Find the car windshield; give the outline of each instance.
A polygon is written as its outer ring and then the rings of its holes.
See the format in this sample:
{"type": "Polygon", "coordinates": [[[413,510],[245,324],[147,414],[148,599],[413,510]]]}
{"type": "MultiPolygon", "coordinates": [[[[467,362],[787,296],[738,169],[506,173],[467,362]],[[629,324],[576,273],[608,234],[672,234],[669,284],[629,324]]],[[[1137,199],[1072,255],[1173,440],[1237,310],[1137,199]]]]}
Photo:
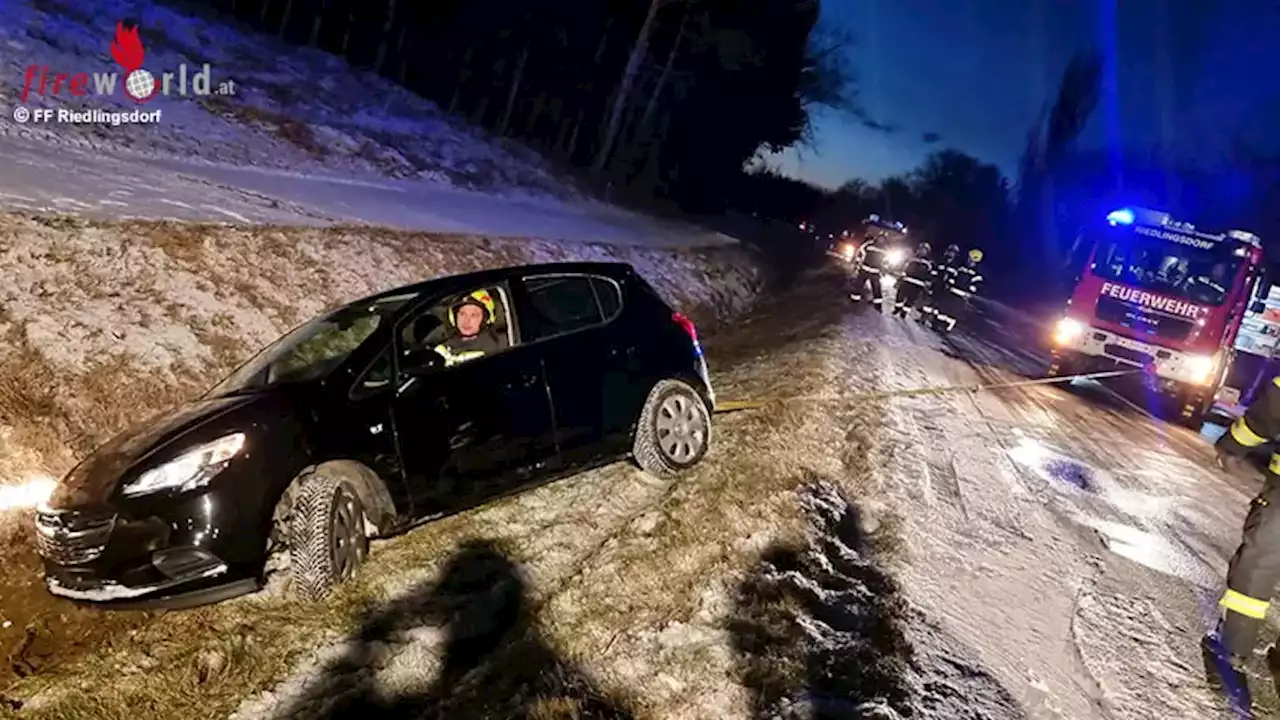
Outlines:
{"type": "Polygon", "coordinates": [[[1097,276],[1135,287],[1161,293],[1200,304],[1221,305],[1232,286],[1244,259],[1241,255],[1233,254],[1238,246],[1224,242],[1220,248],[1207,249],[1149,237],[1126,231],[1118,231],[1103,236],[1098,243],[1092,270],[1097,276]]]}
{"type": "Polygon", "coordinates": [[[414,293],[357,302],[315,319],[297,328],[274,342],[210,390],[209,397],[235,394],[285,384],[303,383],[321,379],[337,367],[391,315],[418,295],[414,293]]]}

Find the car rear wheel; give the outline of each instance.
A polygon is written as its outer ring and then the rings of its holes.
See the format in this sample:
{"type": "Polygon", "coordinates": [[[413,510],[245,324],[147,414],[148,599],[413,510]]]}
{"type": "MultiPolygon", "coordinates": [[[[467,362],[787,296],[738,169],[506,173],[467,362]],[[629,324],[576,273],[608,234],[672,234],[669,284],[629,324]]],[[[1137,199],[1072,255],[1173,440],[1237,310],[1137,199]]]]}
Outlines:
{"type": "Polygon", "coordinates": [[[290,569],[294,595],[306,600],[319,600],[327,596],[333,587],[352,578],[368,554],[368,540],[365,530],[364,510],[356,493],[337,475],[321,472],[306,480],[300,487],[294,499],[290,524],[290,569]]]}
{"type": "Polygon", "coordinates": [[[650,393],[642,411],[633,443],[633,456],[637,464],[646,471],[659,476],[674,476],[696,465],[705,455],[710,445],[711,435],[711,416],[706,404],[700,394],[688,384],[677,380],[665,380],[658,383],[650,393]]]}

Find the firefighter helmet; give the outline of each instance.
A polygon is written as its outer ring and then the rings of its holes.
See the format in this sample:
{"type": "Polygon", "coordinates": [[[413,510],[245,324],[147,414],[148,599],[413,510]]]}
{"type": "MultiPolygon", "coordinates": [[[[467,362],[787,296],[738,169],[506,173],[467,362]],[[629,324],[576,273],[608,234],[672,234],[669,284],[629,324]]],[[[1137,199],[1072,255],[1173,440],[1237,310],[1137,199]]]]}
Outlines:
{"type": "Polygon", "coordinates": [[[483,322],[485,324],[493,321],[496,309],[496,305],[491,294],[486,289],[479,289],[462,298],[450,308],[448,317],[451,326],[457,327],[457,311],[464,305],[475,305],[483,309],[485,314],[483,322]]]}
{"type": "Polygon", "coordinates": [[[969,261],[974,264],[980,263],[983,258],[983,252],[979,249],[971,249],[968,254],[969,261]]]}

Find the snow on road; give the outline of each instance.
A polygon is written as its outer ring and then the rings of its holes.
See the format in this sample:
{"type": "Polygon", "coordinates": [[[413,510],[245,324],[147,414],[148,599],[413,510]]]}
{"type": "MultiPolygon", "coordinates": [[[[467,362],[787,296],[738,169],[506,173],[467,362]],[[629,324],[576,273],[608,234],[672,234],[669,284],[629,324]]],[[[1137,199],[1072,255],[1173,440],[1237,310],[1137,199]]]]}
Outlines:
{"type": "MultiPolygon", "coordinates": [[[[1016,688],[1034,718],[1207,718],[1224,716],[1225,708],[1206,686],[1197,642],[1209,624],[1225,567],[1253,489],[1210,470],[1210,441],[1196,433],[1155,421],[1096,387],[1041,386],[1011,390],[898,399],[889,413],[904,452],[890,491],[907,520],[909,556],[900,577],[909,598],[979,650],[984,664],[1010,688],[1016,688]]],[[[960,333],[944,342],[914,324],[863,316],[852,320],[884,341],[883,362],[892,363],[898,384],[909,387],[998,382],[1038,376],[1043,366],[1007,335],[994,341],[960,333]]]]}
{"type": "MultiPolygon", "coordinates": [[[[805,372],[846,398],[837,414],[848,435],[825,451],[843,462],[842,482],[801,487],[800,504],[814,526],[811,545],[788,560],[768,556],[753,586],[763,595],[794,593],[800,600],[810,663],[821,667],[799,693],[756,693],[753,714],[803,718],[817,710],[860,717],[878,707],[886,718],[912,707],[918,717],[1134,720],[1219,717],[1226,710],[1204,683],[1197,643],[1207,624],[1251,489],[1209,470],[1209,440],[1144,416],[1099,390],[1052,387],[897,398],[878,409],[856,401],[860,390],[1001,382],[1039,373],[1032,351],[959,333],[944,341],[916,324],[855,310],[831,338],[793,330],[773,339],[753,338],[764,346],[809,345],[818,361],[805,372]],[[898,588],[866,561],[844,515],[899,518],[904,549],[893,564],[898,588]],[[899,667],[890,642],[874,636],[877,631],[891,634],[892,598],[860,608],[868,593],[897,593],[899,588],[911,609],[901,622],[915,659],[899,667]],[[904,677],[885,677],[883,667],[898,667],[904,677]]],[[[768,352],[734,369],[736,395],[782,371],[776,354],[768,352]]],[[[653,667],[658,676],[684,688],[690,677],[653,667]]],[[[684,710],[701,718],[704,703],[684,710]]],[[[786,663],[774,649],[766,662],[786,663]]],[[[585,577],[605,570],[580,570],[585,577]]]]}
{"type": "MultiPolygon", "coordinates": [[[[457,716],[501,715],[556,707],[598,710],[601,717],[674,717],[912,717],[933,720],[1199,720],[1226,716],[1226,706],[1206,687],[1198,649],[1253,486],[1211,470],[1208,439],[1153,420],[1096,388],[1032,387],[882,398],[881,390],[993,383],[1039,374],[1035,354],[1005,338],[958,333],[944,340],[912,322],[831,304],[832,289],[813,281],[707,344],[721,399],[798,396],[826,400],[719,416],[716,449],[692,475],[664,484],[622,463],[579,475],[388,541],[372,556],[362,582],[384,600],[352,637],[316,636],[300,646],[320,649],[266,693],[243,698],[237,717],[317,717],[437,707],[457,716]],[[444,621],[437,603],[451,581],[509,596],[511,612],[469,619],[444,621]],[[468,546],[461,555],[484,557],[502,582],[474,578],[448,550],[463,538],[490,538],[497,546],[468,546]],[[509,613],[514,631],[488,628],[509,613]]],[[[95,660],[114,678],[122,667],[231,662],[223,643],[231,627],[249,628],[244,643],[300,642],[267,626],[274,599],[247,597],[185,631],[175,657],[155,653],[164,643],[139,638],[124,654],[95,660]]],[[[146,633],[162,639],[184,627],[180,615],[156,621],[146,633]]],[[[121,710],[165,695],[136,688],[118,701],[121,710]]],[[[29,703],[60,711],[53,694],[29,703]]],[[[152,718],[187,710],[158,704],[152,718]]],[[[68,685],[94,691],[71,675],[68,685]]]]}
{"type": "Polygon", "coordinates": [[[598,203],[516,195],[504,197],[461,190],[431,182],[297,172],[84,149],[73,146],[60,147],[14,138],[0,139],[0,156],[6,159],[7,171],[0,180],[0,210],[72,214],[101,219],[126,218],[174,219],[238,223],[367,224],[414,230],[665,247],[688,247],[734,244],[728,236],[686,224],[660,220],[598,203]]]}

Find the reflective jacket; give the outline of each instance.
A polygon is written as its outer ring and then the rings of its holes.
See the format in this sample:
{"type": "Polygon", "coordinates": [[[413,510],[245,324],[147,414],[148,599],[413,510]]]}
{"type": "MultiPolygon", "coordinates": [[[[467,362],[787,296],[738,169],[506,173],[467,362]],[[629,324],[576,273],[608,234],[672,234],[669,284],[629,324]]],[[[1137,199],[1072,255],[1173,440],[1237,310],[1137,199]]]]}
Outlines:
{"type": "MultiPolygon", "coordinates": [[[[1243,456],[1252,450],[1280,438],[1280,377],[1275,377],[1265,385],[1261,395],[1250,404],[1242,417],[1238,418],[1216,443],[1216,451],[1239,456],[1243,456]]],[[[1272,474],[1280,475],[1280,451],[1272,455],[1269,469],[1272,474]]]]}
{"type": "Polygon", "coordinates": [[[967,265],[962,267],[956,268],[946,277],[949,287],[961,295],[970,296],[978,293],[983,279],[976,267],[967,265]]]}
{"type": "Polygon", "coordinates": [[[492,333],[483,331],[472,338],[455,337],[432,348],[444,358],[447,367],[495,353],[501,349],[496,339],[492,333]]]}
{"type": "Polygon", "coordinates": [[[927,257],[913,257],[907,264],[904,271],[902,280],[909,283],[923,287],[929,285],[932,281],[934,275],[935,267],[934,263],[927,257]]]}
{"type": "Polygon", "coordinates": [[[860,269],[865,272],[879,274],[885,265],[885,257],[886,249],[879,238],[872,238],[864,243],[861,249],[860,269]]]}

